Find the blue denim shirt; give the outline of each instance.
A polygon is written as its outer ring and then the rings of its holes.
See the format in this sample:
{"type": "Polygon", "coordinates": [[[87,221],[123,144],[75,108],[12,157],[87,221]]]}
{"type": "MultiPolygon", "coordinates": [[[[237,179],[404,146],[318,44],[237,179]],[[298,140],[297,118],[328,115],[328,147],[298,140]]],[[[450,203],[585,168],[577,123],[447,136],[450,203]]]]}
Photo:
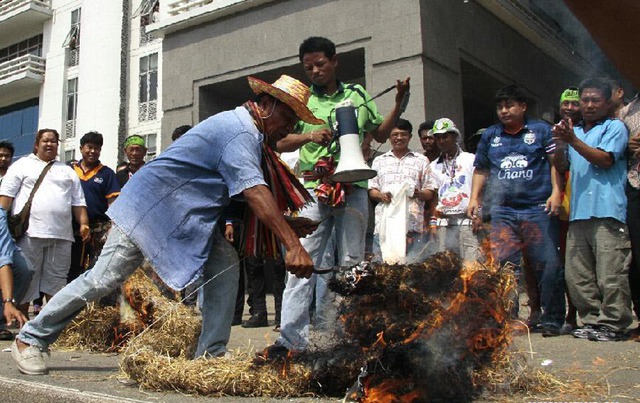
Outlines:
{"type": "Polygon", "coordinates": [[[258,131],[245,107],[239,107],[234,110],[216,114],[197,125],[175,142],[159,156],[145,165],[131,178],[107,213],[140,249],[166,284],[179,291],[198,277],[209,256],[212,235],[217,221],[231,197],[238,195],[246,189],[259,185],[265,185],[261,165],[263,134],[258,131]]]}
{"type": "Polygon", "coordinates": [[[8,228],[8,222],[7,213],[4,209],[0,208],[0,267],[13,264],[13,256],[17,249],[17,248],[12,238],[8,228]]]}

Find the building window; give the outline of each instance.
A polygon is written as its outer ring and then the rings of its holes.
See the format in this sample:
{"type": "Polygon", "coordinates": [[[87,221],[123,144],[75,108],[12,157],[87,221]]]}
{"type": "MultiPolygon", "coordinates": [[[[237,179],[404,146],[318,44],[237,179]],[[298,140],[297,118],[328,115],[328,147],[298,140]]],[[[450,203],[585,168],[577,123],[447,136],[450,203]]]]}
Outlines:
{"type": "Polygon", "coordinates": [[[69,150],[65,150],[64,153],[64,161],[62,162],[68,163],[76,161],[75,156],[75,149],[71,149],[69,150]]]}
{"type": "Polygon", "coordinates": [[[43,38],[42,34],[38,35],[7,47],[0,49],[0,63],[12,60],[29,54],[37,56],[42,56],[42,42],[43,38]]]}
{"type": "Polygon", "coordinates": [[[70,67],[76,66],[79,64],[80,38],[80,29],[81,9],[79,8],[71,11],[71,25],[70,30],[62,46],[67,48],[68,55],[68,59],[67,66],[70,67]]]}
{"type": "Polygon", "coordinates": [[[156,37],[146,32],[146,26],[153,23],[157,22],[159,19],[159,0],[143,0],[138,8],[134,14],[134,16],[139,16],[140,20],[140,46],[144,45],[156,39],[156,37]]]}
{"type": "Polygon", "coordinates": [[[149,161],[153,159],[154,159],[157,154],[157,134],[155,133],[149,133],[151,134],[141,135],[145,140],[145,145],[147,148],[147,153],[145,159],[145,161],[149,161]]]}
{"type": "Polygon", "coordinates": [[[66,114],[65,135],[65,139],[74,138],[76,130],[77,105],[78,93],[78,78],[74,78],[67,81],[67,105],[66,114]]]}
{"type": "Polygon", "coordinates": [[[140,59],[139,78],[139,122],[146,121],[156,120],[157,116],[157,98],[158,76],[158,54],[154,53],[140,59]]]}

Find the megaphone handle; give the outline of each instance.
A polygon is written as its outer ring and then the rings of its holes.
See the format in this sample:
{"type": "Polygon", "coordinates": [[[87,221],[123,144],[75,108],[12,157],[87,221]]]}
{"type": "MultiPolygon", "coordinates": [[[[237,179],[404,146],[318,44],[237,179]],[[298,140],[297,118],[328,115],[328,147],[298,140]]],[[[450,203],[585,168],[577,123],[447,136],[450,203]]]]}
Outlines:
{"type": "Polygon", "coordinates": [[[400,107],[400,114],[401,114],[405,112],[409,102],[410,96],[410,92],[408,89],[403,96],[400,107]]]}
{"type": "Polygon", "coordinates": [[[328,121],[329,129],[330,129],[332,133],[332,137],[328,144],[326,146],[329,153],[335,154],[339,153],[340,149],[339,143],[338,138],[339,140],[338,130],[335,129],[332,118],[331,119],[331,114],[329,114],[328,121]],[[335,144],[335,151],[330,150],[335,144]]]}
{"type": "Polygon", "coordinates": [[[339,136],[338,138],[337,132],[334,132],[334,134],[330,142],[328,143],[327,148],[328,152],[332,154],[338,154],[340,151],[340,144],[338,140],[339,136]],[[332,149],[335,145],[335,149],[333,151],[332,149]]]}

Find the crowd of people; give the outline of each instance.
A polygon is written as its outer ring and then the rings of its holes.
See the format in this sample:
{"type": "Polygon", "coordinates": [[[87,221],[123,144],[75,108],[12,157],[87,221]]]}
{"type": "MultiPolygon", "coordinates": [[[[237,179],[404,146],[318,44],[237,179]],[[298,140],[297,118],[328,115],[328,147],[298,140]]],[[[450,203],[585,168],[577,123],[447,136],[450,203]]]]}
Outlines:
{"type": "MultiPolygon", "coordinates": [[[[37,375],[49,372],[42,355],[86,304],[112,295],[145,258],[154,268],[159,285],[180,292],[185,304],[198,304],[203,322],[196,357],[225,358],[231,326],[268,327],[265,297],[265,262],[276,269],[276,327],[281,333],[276,342],[257,354],[256,360],[272,360],[306,350],[311,325],[323,330],[336,324],[336,298],[327,285],[332,267],[356,265],[370,250],[372,259],[396,264],[419,261],[438,251],[453,250],[465,261],[488,259],[480,245],[488,239],[491,257],[501,266],[509,265],[526,286],[530,310],[527,327],[550,337],[569,333],[578,338],[601,341],[625,340],[632,321],[632,304],[638,315],[640,251],[640,117],[637,99],[624,106],[622,88],[611,80],[592,78],[560,94],[560,121],[554,125],[527,117],[527,97],[515,84],[499,89],[494,98],[498,123],[477,132],[475,154],[466,151],[465,139],[455,122],[445,116],[419,125],[417,131],[423,151],[410,150],[414,126],[401,116],[411,79],[397,80],[394,108],[384,117],[364,87],[338,80],[336,46],[326,37],[309,37],[299,47],[299,59],[311,86],[285,75],[270,84],[249,76],[248,82],[257,97],[232,110],[217,114],[196,125],[176,128],[172,146],[145,164],[145,138],[133,134],[123,144],[128,160],[114,171],[100,163],[103,135],[90,131],[79,140],[82,159],[69,165],[57,161],[59,134],[51,128],[37,131],[33,152],[9,166],[14,150],[10,143],[0,142],[0,283],[5,323],[16,322],[22,327],[11,348],[21,373],[37,375]],[[367,182],[335,183],[330,180],[341,156],[331,148],[336,107],[349,100],[358,110],[357,119],[364,156],[378,175],[367,182]],[[240,199],[281,243],[281,256],[253,256],[242,242],[249,236],[242,223],[247,214],[235,214],[231,199],[240,199]],[[310,200],[296,215],[280,202],[279,192],[297,192],[291,183],[274,189],[266,172],[280,169],[281,160],[267,158],[272,151],[296,155],[291,164],[310,200]],[[6,216],[20,212],[26,204],[30,210],[27,233],[13,242],[6,216]],[[29,304],[43,296],[47,304],[28,322],[29,304]],[[250,319],[243,323],[245,271],[249,288],[250,319]],[[377,156],[370,141],[389,142],[390,150],[377,156]],[[371,211],[375,222],[370,246],[366,235],[371,211]]],[[[513,294],[512,318],[519,318],[519,295],[513,294]]],[[[2,324],[0,337],[13,337],[2,324]]]]}
{"type": "MultiPolygon", "coordinates": [[[[633,319],[632,305],[638,315],[639,269],[631,251],[638,249],[636,192],[640,186],[638,178],[639,120],[637,97],[624,106],[622,86],[612,79],[590,78],[562,92],[559,103],[560,121],[554,125],[527,117],[527,99],[522,89],[514,85],[498,89],[494,100],[499,123],[481,131],[475,155],[464,151],[460,132],[453,121],[445,117],[421,125],[419,131],[424,153],[423,157],[408,148],[412,125],[400,118],[390,136],[391,150],[372,161],[379,175],[369,182],[369,197],[377,203],[374,254],[386,261],[384,241],[398,245],[398,234],[406,234],[399,249],[411,261],[419,260],[437,251],[454,250],[464,260],[486,259],[479,245],[484,238],[489,240],[491,258],[501,267],[508,265],[527,290],[530,314],[526,324],[529,330],[548,336],[567,334],[594,341],[613,341],[627,339],[633,319]],[[398,209],[392,204],[399,201],[407,207],[406,228],[388,224],[390,213],[398,209]],[[417,204],[426,211],[423,222],[416,218],[417,204]],[[420,251],[411,258],[409,248],[418,245],[420,251]],[[430,190],[434,196],[420,196],[430,190]],[[384,234],[385,228],[391,228],[391,234],[384,234]]],[[[514,292],[511,317],[519,318],[519,295],[514,292]]]]}

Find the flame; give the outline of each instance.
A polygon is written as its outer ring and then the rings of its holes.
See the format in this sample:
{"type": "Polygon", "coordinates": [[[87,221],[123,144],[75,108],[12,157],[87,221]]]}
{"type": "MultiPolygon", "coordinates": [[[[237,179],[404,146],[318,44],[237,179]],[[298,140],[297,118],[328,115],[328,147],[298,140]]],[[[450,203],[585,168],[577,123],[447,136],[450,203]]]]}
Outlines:
{"type": "Polygon", "coordinates": [[[294,352],[290,350],[287,354],[286,358],[284,360],[283,365],[281,371],[281,377],[286,378],[289,374],[292,357],[294,356],[294,352]]]}
{"type": "Polygon", "coordinates": [[[384,331],[380,331],[382,332],[377,333],[377,339],[373,344],[371,347],[373,348],[377,347],[386,348],[387,346],[387,344],[384,339],[384,331]]]}
{"type": "Polygon", "coordinates": [[[403,339],[402,344],[408,344],[414,341],[419,337],[421,336],[424,330],[427,325],[424,321],[418,325],[418,326],[415,331],[404,340],[403,339]]]}
{"type": "Polygon", "coordinates": [[[370,382],[365,382],[365,387],[364,396],[361,402],[372,403],[410,403],[421,399],[422,395],[420,391],[414,388],[413,384],[411,381],[403,379],[386,379],[374,386],[367,385],[370,382]],[[409,389],[409,391],[403,394],[401,391],[409,389]]]}

